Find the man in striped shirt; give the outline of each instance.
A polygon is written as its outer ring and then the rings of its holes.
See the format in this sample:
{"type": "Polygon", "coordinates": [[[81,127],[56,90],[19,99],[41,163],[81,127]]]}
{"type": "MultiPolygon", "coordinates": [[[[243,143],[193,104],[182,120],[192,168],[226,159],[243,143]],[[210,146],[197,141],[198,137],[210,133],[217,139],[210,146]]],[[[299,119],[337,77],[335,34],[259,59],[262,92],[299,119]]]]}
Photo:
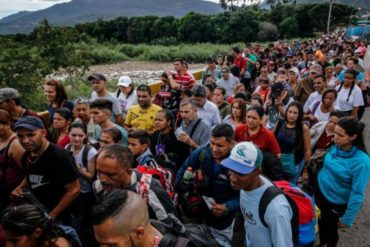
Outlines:
{"type": "Polygon", "coordinates": [[[187,72],[187,70],[186,65],[184,60],[180,58],[176,58],[174,63],[174,67],[176,71],[176,74],[172,74],[172,76],[169,76],[170,83],[172,89],[184,91],[182,90],[191,90],[196,83],[196,82],[193,76],[187,72]]]}

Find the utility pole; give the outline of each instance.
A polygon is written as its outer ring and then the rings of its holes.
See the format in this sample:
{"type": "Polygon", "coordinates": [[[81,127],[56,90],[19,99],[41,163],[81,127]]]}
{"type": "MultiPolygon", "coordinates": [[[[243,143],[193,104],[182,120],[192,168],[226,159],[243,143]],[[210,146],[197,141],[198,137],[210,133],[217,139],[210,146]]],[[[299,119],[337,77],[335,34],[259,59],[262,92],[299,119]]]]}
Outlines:
{"type": "Polygon", "coordinates": [[[329,12],[328,16],[327,29],[327,34],[329,34],[330,30],[330,24],[331,18],[332,6],[333,0],[330,0],[329,12]]]}

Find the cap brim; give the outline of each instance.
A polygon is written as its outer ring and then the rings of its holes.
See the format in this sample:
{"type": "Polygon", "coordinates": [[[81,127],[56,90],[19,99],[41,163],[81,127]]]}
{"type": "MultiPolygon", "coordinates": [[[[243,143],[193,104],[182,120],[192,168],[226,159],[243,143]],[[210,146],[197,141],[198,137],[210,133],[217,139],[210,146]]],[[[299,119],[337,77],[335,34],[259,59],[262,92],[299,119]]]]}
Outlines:
{"type": "Polygon", "coordinates": [[[118,83],[117,86],[129,87],[131,84],[123,83],[118,83]]]}
{"type": "Polygon", "coordinates": [[[32,131],[34,131],[40,129],[40,128],[34,126],[29,124],[24,124],[26,123],[22,124],[21,124],[14,126],[13,130],[15,131],[16,130],[22,128],[32,131]]]}
{"type": "Polygon", "coordinates": [[[251,173],[255,168],[256,167],[248,167],[230,158],[228,158],[221,161],[221,165],[231,170],[231,171],[235,171],[236,173],[243,174],[243,175],[251,173]]]}

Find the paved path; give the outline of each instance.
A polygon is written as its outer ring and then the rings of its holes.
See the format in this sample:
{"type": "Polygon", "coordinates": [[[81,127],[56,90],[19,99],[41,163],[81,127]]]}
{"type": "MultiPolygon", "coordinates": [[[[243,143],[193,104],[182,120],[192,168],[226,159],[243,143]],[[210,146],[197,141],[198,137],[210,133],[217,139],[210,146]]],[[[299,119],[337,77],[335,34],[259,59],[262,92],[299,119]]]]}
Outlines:
{"type": "MultiPolygon", "coordinates": [[[[352,228],[345,232],[341,232],[338,247],[370,247],[370,182],[367,188],[367,192],[365,201],[359,214],[356,219],[355,223],[352,228]]],[[[368,153],[370,150],[370,108],[367,108],[362,120],[366,125],[364,137],[368,153]]]]}

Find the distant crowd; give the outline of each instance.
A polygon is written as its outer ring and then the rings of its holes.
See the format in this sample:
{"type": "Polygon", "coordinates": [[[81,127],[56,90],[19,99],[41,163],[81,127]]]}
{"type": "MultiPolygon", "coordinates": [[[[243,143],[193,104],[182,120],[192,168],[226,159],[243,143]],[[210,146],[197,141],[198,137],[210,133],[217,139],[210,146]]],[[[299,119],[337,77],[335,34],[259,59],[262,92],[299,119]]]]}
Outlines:
{"type": "Polygon", "coordinates": [[[91,97],[70,100],[61,81],[49,80],[44,85],[48,114],[45,118],[22,104],[22,96],[16,88],[0,88],[0,246],[28,247],[41,246],[134,246],[138,247],[187,246],[309,247],[319,242],[320,246],[335,247],[339,240],[338,229],[345,230],[353,225],[363,203],[370,174],[370,159],[364,143],[364,124],[361,120],[369,103],[369,88],[370,70],[366,70],[367,43],[360,41],[345,41],[342,32],[312,40],[288,43],[277,41],[265,47],[257,43],[231,48],[229,52],[208,57],[201,79],[197,82],[189,71],[186,61],[180,58],[174,60],[174,70],[162,72],[160,92],[153,92],[149,84],[134,85],[130,77],[123,75],[118,79],[116,92],[108,92],[107,79],[103,74],[92,74],[87,79],[91,84],[91,97]]]}

